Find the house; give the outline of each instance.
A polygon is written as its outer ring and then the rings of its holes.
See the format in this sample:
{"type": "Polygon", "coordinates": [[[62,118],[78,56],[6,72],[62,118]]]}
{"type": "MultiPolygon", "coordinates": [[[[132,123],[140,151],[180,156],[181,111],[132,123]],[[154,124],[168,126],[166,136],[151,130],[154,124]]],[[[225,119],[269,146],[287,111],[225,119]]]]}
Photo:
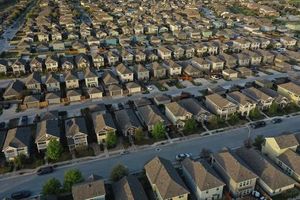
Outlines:
{"type": "Polygon", "coordinates": [[[235,68],[237,65],[237,60],[234,56],[227,54],[223,53],[218,56],[221,60],[225,61],[224,62],[224,66],[227,68],[235,68]]]}
{"type": "Polygon", "coordinates": [[[93,88],[88,88],[87,91],[87,93],[90,99],[98,99],[103,97],[103,92],[101,88],[99,87],[91,87],[93,88]]]}
{"type": "Polygon", "coordinates": [[[167,47],[160,46],[162,47],[157,48],[157,55],[163,60],[168,60],[172,59],[172,51],[166,48],[167,47]]]}
{"type": "Polygon", "coordinates": [[[212,159],[214,169],[219,173],[234,197],[241,197],[249,195],[254,189],[256,185],[257,178],[258,178],[256,174],[255,174],[232,152],[228,150],[223,150],[223,151],[216,153],[213,154],[212,159]]]}
{"type": "Polygon", "coordinates": [[[26,67],[27,61],[21,58],[19,59],[14,62],[13,63],[11,66],[13,73],[13,74],[17,75],[24,74],[26,71],[26,67]]]}
{"type": "Polygon", "coordinates": [[[107,135],[108,133],[112,133],[115,134],[116,132],[116,127],[112,117],[111,114],[107,113],[102,114],[102,113],[95,112],[92,116],[94,127],[95,132],[97,137],[97,140],[98,144],[104,143],[106,140],[107,135]]]}
{"type": "Polygon", "coordinates": [[[178,64],[175,62],[171,60],[168,60],[163,63],[163,66],[164,64],[167,69],[169,76],[177,76],[181,75],[182,71],[182,67],[178,64]]]}
{"type": "Polygon", "coordinates": [[[253,87],[248,88],[244,89],[241,92],[252,99],[256,102],[258,107],[263,110],[268,109],[272,104],[274,100],[274,98],[264,93],[258,89],[253,87]]]}
{"type": "Polygon", "coordinates": [[[229,68],[230,69],[226,69],[222,70],[222,74],[225,79],[229,79],[229,80],[233,79],[237,79],[238,77],[238,72],[234,70],[229,68]]]}
{"type": "Polygon", "coordinates": [[[61,62],[61,67],[63,71],[69,71],[73,69],[74,69],[74,64],[73,57],[62,57],[61,62]]]}
{"type": "Polygon", "coordinates": [[[254,51],[246,50],[244,51],[243,52],[250,57],[250,65],[253,66],[260,66],[262,61],[262,56],[254,51]]]}
{"type": "Polygon", "coordinates": [[[188,197],[190,193],[182,180],[178,174],[170,161],[160,157],[155,157],[144,166],[145,172],[148,180],[151,186],[153,191],[159,200],[175,200],[179,199],[184,200],[188,200],[188,197]]]}
{"type": "Polygon", "coordinates": [[[25,107],[29,109],[30,108],[39,108],[40,104],[40,96],[38,95],[27,95],[29,96],[25,96],[23,100],[23,105],[27,106],[25,107]]]}
{"type": "Polygon", "coordinates": [[[202,71],[201,71],[197,68],[190,64],[186,66],[183,69],[183,73],[188,76],[194,78],[198,78],[203,76],[202,71]]]}
{"type": "Polygon", "coordinates": [[[96,54],[92,54],[91,56],[93,63],[94,67],[99,69],[99,68],[104,66],[105,65],[104,58],[103,56],[97,53],[96,54]]]}
{"type": "Polygon", "coordinates": [[[88,87],[98,87],[99,83],[98,82],[98,77],[97,73],[93,70],[89,68],[86,68],[85,72],[84,73],[85,85],[88,87]]]}
{"type": "Polygon", "coordinates": [[[126,83],[126,89],[128,90],[129,94],[141,93],[142,90],[140,85],[134,82],[128,82],[130,83],[126,83]]]}
{"type": "Polygon", "coordinates": [[[6,59],[4,60],[0,60],[0,74],[7,74],[8,67],[9,67],[11,63],[7,60],[6,59]]]}
{"type": "Polygon", "coordinates": [[[71,151],[77,148],[83,147],[87,147],[88,145],[87,136],[88,138],[88,131],[86,125],[85,119],[82,117],[79,117],[75,118],[67,119],[65,122],[65,132],[69,149],[71,151]]]}
{"type": "Polygon", "coordinates": [[[51,73],[46,77],[46,79],[45,84],[48,92],[59,91],[60,91],[60,80],[58,76],[58,75],[51,73]]]}
{"type": "Polygon", "coordinates": [[[45,101],[47,101],[49,105],[58,104],[60,104],[61,101],[60,94],[56,92],[50,92],[52,93],[47,93],[45,97],[45,101]]]}
{"type": "Polygon", "coordinates": [[[207,73],[210,72],[211,68],[211,66],[210,62],[207,62],[209,61],[202,59],[204,58],[198,58],[196,57],[192,59],[191,62],[192,65],[199,69],[199,70],[207,73]]]}
{"type": "Polygon", "coordinates": [[[78,69],[85,69],[90,67],[90,63],[88,57],[84,54],[80,54],[76,56],[75,57],[75,62],[78,69]]]}
{"type": "Polygon", "coordinates": [[[239,74],[239,77],[245,77],[252,76],[252,70],[246,67],[238,67],[240,68],[236,68],[236,70],[239,74]]]}
{"type": "Polygon", "coordinates": [[[165,67],[164,67],[160,64],[157,62],[152,63],[150,64],[151,74],[153,77],[158,79],[165,78],[166,76],[166,72],[167,72],[165,67]]]}
{"type": "Polygon", "coordinates": [[[120,129],[120,132],[126,137],[134,136],[137,129],[141,129],[142,127],[137,117],[132,109],[124,109],[115,112],[115,115],[117,123],[120,129]]]}
{"type": "Polygon", "coordinates": [[[55,140],[60,141],[60,130],[58,120],[44,120],[37,123],[36,134],[35,143],[37,146],[38,151],[46,150],[49,143],[51,140],[55,140]]]}
{"type": "Polygon", "coordinates": [[[149,75],[150,73],[148,69],[143,65],[141,64],[137,64],[139,65],[135,65],[133,68],[134,74],[136,79],[139,80],[149,80],[150,75],[149,75]]]}
{"type": "Polygon", "coordinates": [[[233,114],[237,111],[237,105],[236,105],[220,95],[216,93],[213,94],[205,96],[205,103],[207,108],[213,113],[222,117],[225,117],[227,120],[228,116],[229,116],[233,114]]]}
{"type": "Polygon", "coordinates": [[[165,105],[165,114],[167,117],[172,123],[174,125],[179,128],[183,128],[185,124],[185,121],[192,118],[193,114],[189,112],[177,102],[172,102],[165,105]]]}
{"type": "Polygon", "coordinates": [[[200,102],[193,98],[186,98],[179,101],[178,100],[178,104],[184,108],[189,112],[193,114],[193,117],[196,121],[201,122],[207,121],[207,120],[211,118],[212,114],[203,107],[200,103],[200,102]]]}
{"type": "Polygon", "coordinates": [[[291,48],[295,47],[297,43],[297,39],[292,38],[287,36],[283,37],[280,38],[280,43],[281,43],[283,47],[288,48],[288,49],[291,48]]]}
{"type": "Polygon", "coordinates": [[[39,57],[34,57],[30,62],[30,71],[33,72],[42,72],[43,68],[44,59],[39,57]]]}
{"type": "Polygon", "coordinates": [[[65,81],[66,89],[72,89],[79,88],[79,79],[77,74],[78,73],[74,71],[70,71],[68,72],[67,72],[64,79],[65,81]]]}
{"type": "Polygon", "coordinates": [[[205,59],[210,63],[212,73],[213,72],[221,72],[223,70],[224,66],[224,61],[219,58],[220,57],[214,56],[210,56],[205,59]]]}
{"type": "Polygon", "coordinates": [[[250,61],[251,57],[250,59],[249,55],[243,53],[240,53],[232,55],[237,59],[238,65],[240,67],[246,67],[250,66],[250,61]]]}
{"type": "Polygon", "coordinates": [[[5,90],[3,94],[4,101],[5,100],[20,99],[22,98],[22,94],[25,87],[23,82],[17,79],[15,81],[11,81],[5,90]]]}
{"type": "Polygon", "coordinates": [[[32,73],[27,77],[26,82],[25,84],[27,89],[33,91],[35,93],[36,93],[41,91],[41,77],[39,73],[35,72],[32,73]]]}
{"type": "Polygon", "coordinates": [[[280,94],[276,91],[270,88],[264,87],[258,89],[262,90],[261,91],[270,96],[274,98],[274,102],[278,105],[281,107],[279,108],[284,108],[291,103],[291,100],[288,98],[280,94]]]}
{"type": "Polygon", "coordinates": [[[148,200],[148,198],[143,188],[143,187],[137,178],[133,175],[129,175],[124,177],[120,180],[117,182],[113,184],[113,190],[114,198],[118,200],[148,200]]]}
{"type": "Polygon", "coordinates": [[[249,116],[250,112],[256,107],[256,103],[251,99],[244,94],[238,91],[236,91],[226,94],[227,99],[232,102],[236,104],[238,106],[238,110],[237,111],[243,116],[249,116]]]}
{"type": "Polygon", "coordinates": [[[102,78],[102,80],[105,86],[107,86],[115,84],[119,84],[119,82],[117,78],[110,70],[106,70],[103,75],[102,78]]]}
{"type": "Polygon", "coordinates": [[[295,135],[293,134],[286,134],[282,135],[274,137],[267,137],[266,136],[265,141],[262,146],[262,153],[273,159],[274,159],[289,149],[295,151],[296,151],[298,146],[299,146],[299,143],[295,135]]]}
{"type": "Polygon", "coordinates": [[[91,175],[86,181],[72,185],[72,196],[74,200],[105,200],[106,198],[106,191],[104,182],[99,176],[95,175],[91,175]]]}
{"type": "Polygon", "coordinates": [[[163,95],[156,95],[153,99],[154,103],[158,106],[160,105],[164,105],[167,104],[171,102],[171,98],[165,94],[161,94],[163,95]]]}
{"type": "Polygon", "coordinates": [[[171,50],[172,54],[172,57],[175,59],[179,59],[184,57],[184,49],[177,45],[171,45],[170,47],[169,45],[167,49],[171,50]]]}
{"type": "Polygon", "coordinates": [[[290,177],[284,173],[269,159],[256,150],[254,149],[248,149],[244,147],[242,147],[238,149],[237,148],[236,152],[239,157],[246,163],[255,174],[259,176],[257,182],[262,189],[268,193],[268,195],[273,196],[277,195],[290,189],[294,188],[296,182],[290,177]]]}
{"type": "Polygon", "coordinates": [[[30,156],[31,149],[32,137],[31,127],[16,127],[18,128],[9,129],[7,133],[5,141],[3,146],[2,151],[4,154],[7,161],[11,161],[15,159],[18,156],[22,154],[28,157],[30,156]]]}
{"type": "Polygon", "coordinates": [[[140,120],[147,129],[147,130],[151,132],[156,124],[161,123],[164,125],[167,125],[167,121],[165,118],[156,106],[152,105],[146,105],[137,108],[138,114],[138,116],[140,120]]]}
{"type": "Polygon", "coordinates": [[[292,82],[290,82],[286,83],[277,85],[277,92],[281,95],[286,97],[296,104],[300,105],[300,86],[292,82]]]}
{"type": "Polygon", "coordinates": [[[107,96],[122,96],[123,94],[123,90],[121,86],[117,84],[110,84],[109,86],[108,84],[107,91],[107,96]]]}
{"type": "Polygon", "coordinates": [[[197,200],[212,199],[222,199],[223,191],[225,184],[219,176],[214,170],[208,163],[204,161],[200,162],[194,161],[188,158],[186,158],[182,163],[182,168],[183,174],[187,183],[187,184],[191,189],[197,200]]]}
{"type": "Polygon", "coordinates": [[[81,101],[81,91],[78,89],[71,89],[73,90],[68,90],[66,96],[69,102],[72,102],[81,101]]]}
{"type": "Polygon", "coordinates": [[[58,71],[58,57],[55,55],[51,56],[48,56],[45,61],[45,66],[47,71],[49,71],[53,72],[58,71]]]}
{"type": "Polygon", "coordinates": [[[297,181],[299,182],[300,180],[300,162],[299,164],[300,159],[300,155],[294,151],[290,149],[288,149],[283,153],[279,155],[279,156],[275,158],[275,161],[280,168],[287,174],[292,177],[297,181]]]}
{"type": "Polygon", "coordinates": [[[116,71],[122,82],[130,82],[134,80],[134,73],[122,63],[116,66],[116,71]]]}
{"type": "Polygon", "coordinates": [[[259,50],[254,51],[262,57],[261,61],[263,65],[264,64],[272,64],[274,63],[275,55],[272,53],[266,50],[258,49],[259,50]]]}

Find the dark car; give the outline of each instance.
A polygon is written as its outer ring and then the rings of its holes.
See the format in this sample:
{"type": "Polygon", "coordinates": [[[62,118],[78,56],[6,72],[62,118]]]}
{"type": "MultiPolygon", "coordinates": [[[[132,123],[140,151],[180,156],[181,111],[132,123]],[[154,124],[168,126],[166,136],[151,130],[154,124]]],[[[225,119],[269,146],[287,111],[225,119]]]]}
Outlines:
{"type": "Polygon", "coordinates": [[[9,109],[11,105],[9,104],[4,104],[3,107],[5,109],[9,109]]]}
{"type": "Polygon", "coordinates": [[[21,120],[22,124],[27,125],[28,123],[28,116],[22,116],[21,120]]]}
{"type": "Polygon", "coordinates": [[[52,166],[48,166],[46,167],[42,167],[37,171],[37,175],[43,175],[48,174],[53,172],[54,170],[52,166]]]}
{"type": "Polygon", "coordinates": [[[282,121],[282,119],[280,118],[275,118],[270,121],[274,124],[281,123],[282,121]]]}
{"type": "Polygon", "coordinates": [[[257,122],[252,123],[251,122],[250,127],[254,129],[259,128],[266,126],[266,123],[263,121],[259,121],[257,122]]]}
{"type": "Polygon", "coordinates": [[[1,129],[5,128],[6,124],[5,122],[0,122],[0,129],[1,129]]]}
{"type": "Polygon", "coordinates": [[[17,199],[15,200],[27,198],[31,196],[31,192],[26,190],[22,190],[24,191],[20,191],[12,193],[11,196],[12,199],[17,199]]]}

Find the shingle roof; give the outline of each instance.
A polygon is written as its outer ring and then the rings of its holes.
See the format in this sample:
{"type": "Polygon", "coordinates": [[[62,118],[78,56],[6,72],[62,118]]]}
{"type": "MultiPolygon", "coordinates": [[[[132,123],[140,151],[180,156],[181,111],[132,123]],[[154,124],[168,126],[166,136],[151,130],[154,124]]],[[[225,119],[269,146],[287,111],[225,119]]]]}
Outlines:
{"type": "Polygon", "coordinates": [[[296,183],[294,180],[285,174],[267,158],[262,155],[261,153],[256,150],[252,149],[248,149],[243,147],[236,150],[238,156],[242,158],[246,163],[253,171],[255,173],[259,176],[260,180],[264,182],[267,185],[273,190],[275,191],[276,190],[296,183]]]}
{"type": "Polygon", "coordinates": [[[141,184],[135,176],[131,175],[128,176],[123,178],[113,185],[113,190],[115,199],[120,200],[146,200],[148,199],[143,188],[141,184]]]}
{"type": "Polygon", "coordinates": [[[280,160],[280,161],[286,165],[291,169],[298,174],[300,174],[300,155],[290,149],[288,149],[283,153],[276,158],[280,160]]]}
{"type": "Polygon", "coordinates": [[[186,109],[186,110],[194,115],[197,115],[202,113],[209,114],[211,113],[207,111],[196,99],[192,98],[185,98],[187,99],[183,99],[178,102],[179,104],[180,105],[186,109]]]}
{"type": "Polygon", "coordinates": [[[146,124],[147,125],[149,126],[154,125],[160,122],[164,122],[162,115],[156,106],[152,105],[148,105],[141,107],[137,108],[138,111],[141,117],[146,124]]]}
{"type": "Polygon", "coordinates": [[[230,105],[234,105],[234,104],[227,100],[227,99],[216,93],[214,94],[208,95],[204,98],[208,99],[216,105],[221,108],[226,107],[230,105]]]}
{"type": "Polygon", "coordinates": [[[60,136],[60,131],[58,123],[58,120],[46,120],[39,122],[37,125],[36,134],[36,138],[35,140],[36,142],[40,140],[48,140],[52,138],[59,138],[60,136]],[[47,133],[47,137],[46,135],[47,133]]]}
{"type": "Polygon", "coordinates": [[[72,137],[79,132],[84,134],[88,135],[87,127],[86,126],[85,119],[82,117],[78,117],[74,118],[68,119],[65,121],[66,137],[72,137]]]}
{"type": "Polygon", "coordinates": [[[28,147],[30,144],[32,136],[31,128],[29,127],[16,127],[18,128],[10,129],[8,130],[4,145],[3,146],[3,150],[7,148],[8,147],[20,148],[24,147],[28,147]]]}
{"type": "Polygon", "coordinates": [[[282,135],[274,137],[275,140],[280,148],[283,149],[290,147],[297,146],[299,145],[299,143],[295,135],[293,134],[286,134],[282,135]]]}
{"type": "Polygon", "coordinates": [[[96,133],[104,129],[107,130],[107,127],[111,129],[116,129],[112,116],[108,113],[104,114],[99,113],[95,113],[92,115],[94,127],[96,133]]]}
{"type": "Polygon", "coordinates": [[[6,90],[5,91],[3,95],[4,96],[19,96],[24,88],[24,83],[18,80],[15,81],[10,83],[6,90]]]}
{"type": "Polygon", "coordinates": [[[160,194],[163,199],[167,199],[185,194],[189,194],[189,192],[187,188],[170,161],[160,157],[155,157],[144,166],[147,175],[150,180],[150,182],[156,186],[157,190],[160,194]]]}
{"type": "Polygon", "coordinates": [[[172,102],[165,105],[165,107],[175,116],[184,116],[192,113],[189,112],[184,108],[180,105],[179,106],[178,102],[172,102]]]}
{"type": "Polygon", "coordinates": [[[214,170],[209,166],[207,162],[197,162],[190,160],[192,159],[187,158],[182,162],[182,166],[187,170],[190,176],[196,184],[198,188],[202,191],[208,190],[211,189],[218,187],[225,186],[225,184],[214,170]]]}
{"type": "Polygon", "coordinates": [[[299,95],[300,93],[300,86],[292,82],[287,82],[289,83],[286,83],[278,85],[278,87],[280,87],[292,92],[293,93],[299,95]]]}
{"type": "Polygon", "coordinates": [[[123,64],[122,63],[118,65],[117,64],[116,69],[117,71],[122,74],[129,74],[133,72],[123,64]]]}
{"type": "Polygon", "coordinates": [[[129,128],[132,127],[137,128],[141,127],[140,123],[133,110],[131,109],[124,109],[115,112],[116,119],[118,124],[123,131],[125,131],[129,128]]]}

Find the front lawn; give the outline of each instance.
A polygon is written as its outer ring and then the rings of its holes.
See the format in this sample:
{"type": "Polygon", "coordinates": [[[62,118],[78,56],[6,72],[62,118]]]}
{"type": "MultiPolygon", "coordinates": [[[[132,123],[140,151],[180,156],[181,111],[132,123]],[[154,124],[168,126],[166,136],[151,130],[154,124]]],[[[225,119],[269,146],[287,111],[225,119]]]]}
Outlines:
{"type": "Polygon", "coordinates": [[[222,118],[218,116],[213,116],[207,123],[206,121],[206,125],[209,130],[211,130],[223,128],[227,127],[227,125],[225,119],[222,118]]]}
{"type": "Polygon", "coordinates": [[[92,148],[79,148],[81,149],[76,149],[75,152],[76,159],[77,158],[92,156],[95,156],[94,152],[92,148]]]}
{"type": "Polygon", "coordinates": [[[249,114],[249,118],[253,121],[256,121],[261,120],[265,118],[263,114],[261,114],[260,110],[257,108],[253,109],[249,114]]]}
{"type": "Polygon", "coordinates": [[[249,122],[245,117],[238,114],[234,114],[230,116],[229,117],[227,121],[231,126],[241,125],[245,124],[249,122]]]}

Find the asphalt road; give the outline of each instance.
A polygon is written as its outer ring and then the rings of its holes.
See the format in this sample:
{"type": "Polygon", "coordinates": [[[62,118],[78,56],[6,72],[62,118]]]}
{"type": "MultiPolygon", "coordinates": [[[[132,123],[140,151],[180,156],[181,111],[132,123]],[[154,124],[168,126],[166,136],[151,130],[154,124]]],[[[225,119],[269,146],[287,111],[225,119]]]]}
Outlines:
{"type": "MultiPolygon", "coordinates": [[[[154,157],[158,155],[173,161],[175,161],[176,154],[184,152],[192,153],[194,156],[198,156],[202,148],[207,148],[215,152],[220,150],[225,147],[234,148],[241,146],[248,135],[250,129],[243,127],[208,136],[188,139],[158,147],[161,151],[156,151],[156,147],[140,150],[124,155],[118,155],[100,159],[88,161],[81,163],[77,163],[60,167],[54,171],[54,173],[42,176],[38,176],[34,174],[4,178],[0,179],[0,199],[1,199],[15,191],[20,190],[30,190],[36,194],[41,191],[43,183],[48,179],[54,177],[63,180],[64,172],[69,169],[76,168],[80,170],[86,178],[93,173],[108,179],[112,167],[120,163],[126,165],[131,172],[136,172],[142,169],[145,163],[152,159],[154,157]]],[[[253,138],[257,136],[257,135],[272,136],[278,135],[284,132],[296,132],[300,131],[299,123],[300,121],[300,116],[295,116],[284,119],[282,123],[276,124],[267,123],[267,126],[262,128],[251,130],[251,137],[253,138]]]]}

